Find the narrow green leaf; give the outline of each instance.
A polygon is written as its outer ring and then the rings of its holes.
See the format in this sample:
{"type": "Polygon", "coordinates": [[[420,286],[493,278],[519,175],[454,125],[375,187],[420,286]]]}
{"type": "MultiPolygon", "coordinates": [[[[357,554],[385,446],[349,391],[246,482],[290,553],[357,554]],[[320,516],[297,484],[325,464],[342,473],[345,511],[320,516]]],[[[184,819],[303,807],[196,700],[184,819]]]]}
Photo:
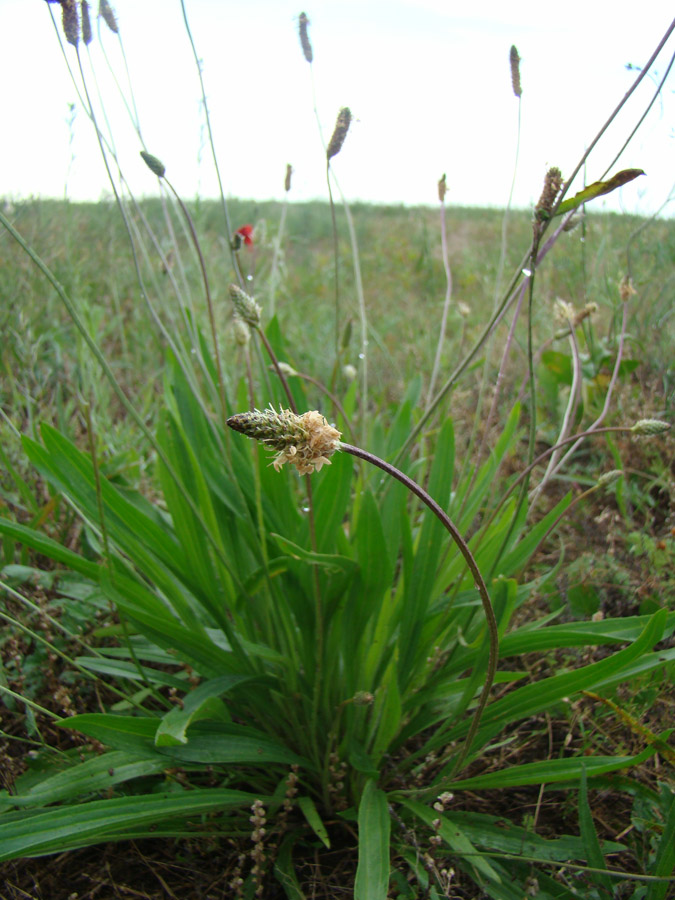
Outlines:
{"type": "Polygon", "coordinates": [[[358,861],[354,893],[354,900],[386,900],[389,882],[390,858],[390,820],[386,795],[378,788],[373,780],[369,780],[364,789],[359,806],[358,817],[358,830],[359,836],[358,861]]]}
{"type": "Polygon", "coordinates": [[[298,798],[298,804],[309,825],[322,842],[327,849],[330,849],[330,843],[329,836],[313,801],[309,796],[302,796],[298,798]]]}
{"type": "Polygon", "coordinates": [[[230,717],[227,709],[219,697],[240,683],[251,680],[250,676],[232,675],[224,675],[201,684],[183,698],[183,706],[172,709],[161,719],[155,735],[155,745],[161,747],[187,743],[186,731],[191,724],[204,719],[216,719],[227,722],[230,717]]]}
{"type": "MultiPolygon", "coordinates": [[[[579,793],[579,819],[580,833],[585,845],[585,857],[590,867],[597,869],[607,869],[606,863],[594,823],[588,799],[587,772],[586,766],[582,766],[579,793]]],[[[613,882],[610,876],[604,876],[598,873],[593,873],[592,878],[599,890],[600,895],[609,899],[613,896],[613,882]]]]}
{"type": "Polygon", "coordinates": [[[306,761],[284,746],[272,740],[263,733],[246,726],[215,722],[199,722],[192,727],[187,744],[160,748],[162,754],[181,761],[208,764],[240,763],[258,765],[270,763],[309,765],[306,761]]]}
{"type": "Polygon", "coordinates": [[[73,716],[59,722],[59,727],[74,730],[93,738],[114,749],[137,752],[146,758],[156,758],[158,754],[153,745],[154,737],[160,719],[153,717],[120,716],[103,713],[87,713],[73,716]]]}
{"type": "Polygon", "coordinates": [[[72,850],[96,842],[106,842],[124,839],[127,832],[134,831],[138,836],[138,829],[160,822],[172,822],[177,817],[191,816],[228,809],[237,806],[248,807],[257,799],[265,799],[256,794],[216,788],[191,790],[184,793],[167,793],[144,796],[128,796],[59,807],[33,813],[5,814],[0,821],[0,861],[23,857],[34,857],[58,851],[72,850]]]}
{"type": "Polygon", "coordinates": [[[82,667],[92,671],[118,679],[128,679],[134,681],[144,680],[151,684],[167,685],[180,690],[185,690],[186,684],[185,680],[166,672],[146,666],[139,667],[133,663],[120,660],[103,659],[91,657],[77,657],[76,662],[82,667]]]}
{"type": "Polygon", "coordinates": [[[443,789],[453,790],[496,789],[519,786],[548,783],[576,782],[580,779],[585,766],[590,777],[600,775],[641,764],[656,752],[656,748],[650,747],[635,756],[603,756],[566,759],[556,759],[526,764],[450,782],[443,782],[443,789]]]}
{"type": "MultiPolygon", "coordinates": [[[[665,785],[663,789],[670,792],[670,803],[668,813],[660,837],[653,869],[650,873],[655,876],[669,878],[675,868],[675,791],[665,785]]],[[[647,894],[646,900],[665,900],[667,893],[672,887],[672,883],[663,882],[656,884],[651,884],[647,894]]]]}
{"type": "Polygon", "coordinates": [[[325,568],[330,571],[342,571],[348,574],[354,571],[357,567],[357,562],[347,557],[336,554],[327,554],[315,553],[298,545],[279,534],[270,534],[282,550],[292,557],[310,564],[325,568]]]}
{"type": "Polygon", "coordinates": [[[436,811],[416,801],[404,801],[404,805],[417,817],[428,826],[433,827],[433,822],[440,819],[441,824],[438,832],[447,845],[455,852],[460,855],[466,855],[470,863],[478,873],[499,884],[502,880],[489,861],[478,854],[474,845],[453,820],[451,816],[436,811]]]}
{"type": "Polygon", "coordinates": [[[50,776],[35,784],[24,794],[8,795],[5,805],[21,806],[44,805],[66,800],[101,791],[136,778],[143,777],[161,772],[166,766],[166,761],[161,759],[144,759],[124,751],[113,751],[92,758],[50,776]]]}
{"type": "MultiPolygon", "coordinates": [[[[573,671],[563,673],[520,688],[488,706],[477,736],[476,746],[480,746],[491,737],[499,732],[504,725],[535,714],[579,690],[592,689],[607,680],[620,680],[632,664],[646,653],[649,648],[661,638],[667,614],[664,608],[652,616],[642,633],[631,645],[617,652],[608,658],[573,671]]],[[[468,724],[464,722],[447,732],[446,739],[452,739],[468,730],[468,724]]]]}
{"type": "Polygon", "coordinates": [[[292,860],[292,850],[296,839],[294,834],[288,834],[282,842],[276,857],[274,868],[274,873],[286,894],[288,900],[306,900],[305,894],[302,891],[296,875],[292,860]]]}
{"type": "Polygon", "coordinates": [[[597,197],[611,192],[630,182],[641,175],[646,173],[640,169],[627,169],[619,172],[606,181],[599,181],[592,183],[572,197],[565,200],[561,203],[557,210],[556,215],[562,215],[597,197]]]}

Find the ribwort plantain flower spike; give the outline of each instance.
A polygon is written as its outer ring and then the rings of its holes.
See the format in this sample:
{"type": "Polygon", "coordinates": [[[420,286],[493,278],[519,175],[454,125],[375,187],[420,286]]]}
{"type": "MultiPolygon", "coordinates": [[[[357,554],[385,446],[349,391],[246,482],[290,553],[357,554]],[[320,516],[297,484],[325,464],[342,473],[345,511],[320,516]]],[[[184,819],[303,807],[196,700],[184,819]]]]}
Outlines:
{"type": "Polygon", "coordinates": [[[67,42],[76,47],[77,47],[80,37],[80,26],[76,0],[63,0],[62,5],[62,26],[67,42]]]}
{"type": "Polygon", "coordinates": [[[100,0],[99,5],[99,14],[104,20],[109,29],[115,34],[119,34],[119,29],[115,14],[108,1],[109,0],[100,0]]]}
{"type": "Polygon", "coordinates": [[[599,477],[597,481],[597,486],[601,488],[606,488],[610,486],[620,478],[624,474],[622,470],[610,470],[599,477]]]}
{"type": "Polygon", "coordinates": [[[510,49],[510,65],[512,85],[514,95],[519,99],[522,95],[522,90],[520,76],[520,58],[516,46],[512,45],[510,49]]]}
{"type": "Polygon", "coordinates": [[[554,205],[560,191],[563,185],[562,175],[560,169],[556,167],[551,167],[546,174],[543,190],[540,198],[535,208],[535,219],[540,222],[549,219],[554,205]]]}
{"type": "Polygon", "coordinates": [[[330,465],[330,458],[340,447],[341,433],[327,422],[323,415],[316,411],[311,411],[298,415],[289,410],[281,409],[278,412],[271,408],[263,411],[255,410],[231,416],[227,421],[228,426],[238,432],[262,442],[278,452],[273,461],[274,468],[279,471],[286,462],[296,467],[299,473],[303,475],[318,471],[325,465],[330,465]]]}
{"type": "Polygon", "coordinates": [[[81,15],[82,39],[85,45],[90,45],[92,38],[92,34],[90,17],[89,12],[89,3],[85,0],[81,0],[81,15]]]}
{"type": "Polygon", "coordinates": [[[653,419],[640,419],[630,430],[635,434],[645,436],[656,436],[664,433],[670,429],[671,425],[663,420],[653,419]]]}
{"type": "Polygon", "coordinates": [[[299,18],[299,33],[300,41],[304,56],[307,62],[311,64],[313,60],[313,50],[308,35],[308,26],[310,22],[305,12],[301,12],[299,18]]]}
{"type": "Polygon", "coordinates": [[[156,157],[145,151],[140,151],[140,155],[150,170],[158,177],[164,177],[166,169],[163,163],[156,157]]]}
{"type": "Polygon", "coordinates": [[[351,123],[352,115],[349,107],[342,107],[339,112],[334,130],[326,152],[328,161],[339,153],[343,145],[351,123]]]}
{"type": "Polygon", "coordinates": [[[257,329],[261,323],[261,307],[256,303],[254,299],[247,294],[240,288],[232,283],[229,288],[230,297],[232,301],[236,315],[250,326],[257,329]]]}

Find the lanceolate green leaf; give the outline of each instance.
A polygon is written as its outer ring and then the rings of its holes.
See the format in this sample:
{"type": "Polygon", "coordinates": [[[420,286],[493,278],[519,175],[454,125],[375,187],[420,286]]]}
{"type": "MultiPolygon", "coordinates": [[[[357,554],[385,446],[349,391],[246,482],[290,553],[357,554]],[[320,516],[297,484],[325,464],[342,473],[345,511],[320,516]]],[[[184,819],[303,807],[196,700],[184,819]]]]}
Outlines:
{"type": "Polygon", "coordinates": [[[518,786],[568,782],[572,786],[576,787],[585,767],[589,778],[638,765],[657,752],[655,747],[649,747],[635,756],[603,756],[550,760],[509,767],[505,769],[454,781],[443,781],[443,789],[454,790],[502,789],[518,786]]]}
{"type": "Polygon", "coordinates": [[[576,194],[571,198],[564,200],[557,209],[556,215],[562,215],[571,211],[577,208],[581,205],[597,197],[611,192],[630,182],[641,175],[646,173],[640,169],[627,169],[619,172],[606,181],[600,181],[594,182],[576,194]]]}
{"type": "Polygon", "coordinates": [[[227,709],[219,697],[242,682],[250,681],[251,677],[235,675],[225,675],[205,682],[184,696],[182,707],[176,707],[162,717],[155,735],[155,744],[160,747],[187,743],[186,731],[190,725],[200,720],[210,718],[226,721],[230,718],[227,709]]]}
{"type": "Polygon", "coordinates": [[[354,893],[355,900],[386,900],[389,882],[390,858],[390,819],[386,795],[378,788],[373,780],[368,780],[364,789],[359,806],[358,817],[358,834],[359,838],[358,861],[354,893]]]}
{"type": "MultiPolygon", "coordinates": [[[[584,765],[581,775],[579,794],[579,819],[580,833],[586,849],[586,856],[589,866],[595,869],[607,869],[606,863],[594,824],[588,797],[587,770],[584,765]]],[[[611,878],[595,872],[592,877],[598,888],[601,896],[608,898],[613,897],[613,883],[611,878]]]]}
{"type": "MultiPolygon", "coordinates": [[[[662,637],[667,611],[663,609],[652,617],[640,636],[630,646],[599,662],[522,687],[487,707],[476,740],[476,746],[480,746],[496,734],[509,722],[514,722],[527,716],[531,716],[579,690],[589,689],[599,684],[608,676],[620,680],[622,673],[662,637]]],[[[467,722],[452,729],[445,739],[450,739],[468,729],[467,722]]]]}
{"type": "Polygon", "coordinates": [[[166,760],[141,758],[132,753],[121,751],[112,751],[92,758],[64,770],[48,776],[25,792],[3,798],[2,805],[22,806],[45,805],[60,801],[72,799],[103,791],[136,778],[160,773],[166,766],[166,760]]]}
{"type": "Polygon", "coordinates": [[[452,818],[436,811],[416,801],[407,801],[403,803],[411,812],[425,824],[432,827],[434,821],[440,822],[438,833],[451,850],[461,855],[466,855],[470,864],[483,876],[499,883],[501,878],[487,859],[482,858],[477,852],[475,846],[452,818]]]}
{"type": "Polygon", "coordinates": [[[70,850],[96,842],[105,842],[124,839],[126,833],[132,831],[139,837],[139,828],[162,822],[172,822],[178,817],[192,816],[229,809],[236,806],[248,807],[257,799],[262,799],[258,795],[240,791],[213,788],[189,790],[184,793],[159,793],[146,796],[128,796],[61,807],[33,813],[23,812],[6,814],[0,821],[0,861],[21,857],[32,857],[58,851],[70,850]]]}
{"type": "Polygon", "coordinates": [[[314,802],[309,796],[301,796],[298,800],[298,804],[309,825],[327,849],[331,846],[328,834],[314,802]]]}
{"type": "MultiPolygon", "coordinates": [[[[405,574],[405,600],[401,619],[400,656],[400,686],[403,691],[420,651],[418,637],[423,625],[426,610],[434,598],[431,594],[441,556],[442,542],[452,543],[449,535],[437,518],[425,508],[421,510],[422,522],[415,548],[415,554],[411,572],[405,574]]],[[[450,496],[454,463],[454,434],[452,422],[449,418],[440,431],[427,487],[428,492],[441,507],[447,508],[450,496]]]]}
{"type": "MultiPolygon", "coordinates": [[[[658,877],[670,878],[675,868],[675,792],[672,787],[665,786],[661,789],[665,792],[670,791],[670,802],[665,821],[659,839],[658,848],[652,874],[658,877]]],[[[672,883],[650,884],[646,900],[665,900],[669,890],[672,890],[672,883]]]]}
{"type": "Polygon", "coordinates": [[[274,866],[274,872],[277,879],[283,888],[289,900],[306,900],[306,897],[301,888],[293,865],[292,856],[292,850],[297,836],[290,832],[283,840],[279,848],[274,866]]]}

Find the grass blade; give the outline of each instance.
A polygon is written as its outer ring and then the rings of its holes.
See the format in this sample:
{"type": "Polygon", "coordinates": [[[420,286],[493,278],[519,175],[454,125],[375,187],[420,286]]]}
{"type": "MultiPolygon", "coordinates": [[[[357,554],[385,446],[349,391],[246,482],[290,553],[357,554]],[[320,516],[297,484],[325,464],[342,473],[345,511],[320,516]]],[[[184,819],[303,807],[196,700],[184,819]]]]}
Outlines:
{"type": "Polygon", "coordinates": [[[388,891],[390,866],[389,853],[390,820],[386,796],[376,785],[373,780],[369,780],[364,789],[359,806],[358,817],[359,845],[354,900],[386,900],[388,891]]]}

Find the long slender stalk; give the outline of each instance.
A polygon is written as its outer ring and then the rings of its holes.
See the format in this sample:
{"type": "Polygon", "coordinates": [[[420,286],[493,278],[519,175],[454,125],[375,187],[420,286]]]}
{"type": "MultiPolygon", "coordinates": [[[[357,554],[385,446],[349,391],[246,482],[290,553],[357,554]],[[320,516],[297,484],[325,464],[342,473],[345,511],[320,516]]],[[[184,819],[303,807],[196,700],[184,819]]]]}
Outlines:
{"type": "Polygon", "coordinates": [[[163,175],[163,179],[173,194],[185,218],[194,247],[197,254],[201,270],[212,338],[218,385],[217,386],[223,420],[225,424],[227,417],[227,404],[225,394],[223,373],[213,302],[210,290],[205,261],[191,215],[181,198],[170,181],[163,175]]]}
{"type": "MultiPolygon", "coordinates": [[[[592,433],[602,423],[607,415],[620,369],[621,364],[623,357],[623,352],[627,323],[627,310],[628,300],[622,300],[622,320],[616,357],[614,366],[601,412],[587,431],[592,433]]],[[[551,470],[548,474],[549,479],[554,476],[571,456],[577,448],[581,440],[579,440],[569,448],[564,456],[551,470]]],[[[543,486],[544,480],[538,487],[539,490],[543,486]]]]}
{"type": "MultiPolygon", "coordinates": [[[[558,437],[555,443],[560,444],[569,433],[569,429],[577,409],[580,395],[582,375],[580,354],[573,323],[569,322],[569,341],[573,360],[572,373],[572,381],[568,401],[558,437]]],[[[552,454],[543,477],[539,483],[530,494],[530,503],[533,504],[556,469],[559,451],[552,454]]]]}
{"type": "MultiPolygon", "coordinates": [[[[448,253],[446,211],[443,191],[440,198],[441,251],[446,280],[446,289],[436,352],[429,384],[425,408],[429,408],[433,398],[436,381],[439,371],[447,324],[447,320],[452,294],[452,275],[448,253]]],[[[443,175],[442,183],[445,184],[443,175]]]]}
{"type": "Polygon", "coordinates": [[[232,265],[241,289],[245,286],[236,259],[232,239],[233,234],[216,152],[204,82],[201,62],[199,58],[189,24],[184,0],[180,0],[184,23],[193,54],[200,84],[202,105],[204,110],[213,162],[219,189],[219,193],[224,219],[227,241],[230,251],[232,265]]]}

